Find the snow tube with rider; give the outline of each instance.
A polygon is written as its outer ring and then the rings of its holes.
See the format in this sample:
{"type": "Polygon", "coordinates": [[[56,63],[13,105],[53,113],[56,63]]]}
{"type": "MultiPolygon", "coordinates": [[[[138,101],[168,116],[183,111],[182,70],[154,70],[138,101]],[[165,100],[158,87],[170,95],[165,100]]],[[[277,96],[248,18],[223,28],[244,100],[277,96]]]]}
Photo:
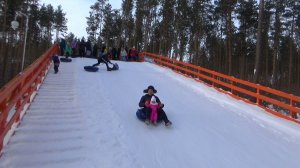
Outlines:
{"type": "Polygon", "coordinates": [[[63,62],[72,62],[72,59],[68,58],[60,58],[60,61],[63,62]]]}
{"type": "Polygon", "coordinates": [[[99,68],[98,67],[88,66],[84,66],[84,69],[89,72],[95,72],[99,70],[99,68]]]}

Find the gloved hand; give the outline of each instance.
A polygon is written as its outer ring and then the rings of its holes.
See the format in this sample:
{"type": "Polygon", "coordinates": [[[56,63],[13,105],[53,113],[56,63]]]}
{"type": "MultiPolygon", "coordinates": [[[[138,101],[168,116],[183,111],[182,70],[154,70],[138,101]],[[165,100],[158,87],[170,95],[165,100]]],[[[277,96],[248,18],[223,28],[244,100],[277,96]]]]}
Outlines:
{"type": "Polygon", "coordinates": [[[150,101],[148,100],[145,102],[145,106],[148,106],[150,103],[150,101]]]}
{"type": "Polygon", "coordinates": [[[163,105],[165,104],[161,103],[159,108],[163,108],[165,106],[163,105]]]}

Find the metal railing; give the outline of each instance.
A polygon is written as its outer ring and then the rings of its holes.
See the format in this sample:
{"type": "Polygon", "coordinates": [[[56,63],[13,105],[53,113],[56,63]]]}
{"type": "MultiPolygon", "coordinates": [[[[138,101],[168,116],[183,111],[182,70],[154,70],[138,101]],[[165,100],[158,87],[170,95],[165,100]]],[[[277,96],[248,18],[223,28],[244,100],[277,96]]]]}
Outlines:
{"type": "Polygon", "coordinates": [[[193,78],[210,86],[221,92],[225,93],[239,100],[242,100],[248,103],[256,105],[277,116],[300,124],[300,120],[297,119],[300,112],[300,97],[296,96],[280,91],[239,79],[226,75],[207,69],[194,65],[176,60],[165,57],[164,56],[146,52],[141,53],[145,60],[150,58],[155,63],[169,68],[179,73],[189,77],[193,78]]]}
{"type": "Polygon", "coordinates": [[[51,59],[53,55],[58,53],[59,49],[59,45],[55,44],[38,59],[3,87],[0,91],[0,155],[2,152],[3,147],[7,144],[9,139],[11,135],[13,135],[15,129],[19,123],[25,113],[31,102],[36,94],[36,92],[40,86],[44,79],[47,73],[51,63],[52,59],[51,59]]]}

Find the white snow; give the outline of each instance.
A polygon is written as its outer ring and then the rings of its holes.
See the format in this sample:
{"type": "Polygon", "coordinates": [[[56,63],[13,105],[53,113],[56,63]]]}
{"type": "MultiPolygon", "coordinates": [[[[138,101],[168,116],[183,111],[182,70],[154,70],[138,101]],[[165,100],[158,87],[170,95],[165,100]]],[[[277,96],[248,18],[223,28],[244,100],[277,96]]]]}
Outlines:
{"type": "Polygon", "coordinates": [[[0,168],[46,168],[154,168],[254,168],[280,168],[284,167],[295,168],[300,167],[300,125],[276,117],[255,106],[236,100],[192,79],[180,75],[168,69],[150,63],[118,62],[120,70],[108,72],[102,63],[99,71],[94,73],[84,71],[82,66],[95,64],[95,59],[77,58],[71,63],[61,63],[60,72],[55,74],[50,70],[34,101],[24,117],[15,134],[5,148],[0,160],[0,168]],[[149,85],[153,85],[158,91],[157,95],[165,105],[164,109],[173,124],[172,128],[167,128],[162,124],[155,126],[148,126],[137,119],[135,114],[142,92],[149,85]]]}

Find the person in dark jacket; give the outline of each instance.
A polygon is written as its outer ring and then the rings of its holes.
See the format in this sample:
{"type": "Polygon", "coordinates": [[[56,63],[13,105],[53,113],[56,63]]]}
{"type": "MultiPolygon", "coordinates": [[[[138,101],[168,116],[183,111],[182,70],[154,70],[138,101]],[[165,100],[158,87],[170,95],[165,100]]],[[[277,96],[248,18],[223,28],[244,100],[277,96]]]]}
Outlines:
{"type": "Polygon", "coordinates": [[[66,46],[66,42],[65,39],[61,38],[60,45],[60,55],[63,56],[64,56],[66,46]]]}
{"type": "Polygon", "coordinates": [[[152,96],[154,96],[156,99],[156,101],[159,105],[159,107],[157,111],[158,119],[164,120],[165,126],[169,126],[173,124],[172,123],[168,118],[166,114],[163,109],[164,105],[156,95],[153,95],[158,92],[156,91],[154,87],[150,85],[147,89],[144,90],[145,95],[141,97],[139,104],[139,107],[142,107],[143,112],[146,114],[146,118],[145,123],[148,125],[150,122],[151,108],[146,107],[150,102],[152,96]]]}
{"type": "Polygon", "coordinates": [[[54,69],[55,73],[58,73],[59,69],[58,70],[60,63],[60,61],[58,56],[56,55],[55,54],[52,58],[54,65],[54,69]]]}
{"type": "Polygon", "coordinates": [[[97,44],[95,43],[93,47],[92,56],[92,57],[97,58],[98,48],[97,44]]]}
{"type": "Polygon", "coordinates": [[[86,43],[86,57],[90,57],[92,52],[92,45],[90,40],[89,39],[86,43]]]}
{"type": "Polygon", "coordinates": [[[107,68],[107,71],[111,71],[111,68],[107,65],[109,64],[107,63],[112,64],[108,58],[108,53],[106,52],[106,48],[104,45],[101,50],[97,59],[98,61],[98,63],[94,64],[93,67],[96,66],[100,65],[100,63],[105,63],[107,68]]]}
{"type": "Polygon", "coordinates": [[[118,53],[116,52],[118,52],[116,48],[114,46],[111,50],[111,55],[113,60],[118,60],[118,53]]]}
{"type": "Polygon", "coordinates": [[[84,57],[85,55],[86,47],[86,43],[84,38],[83,36],[79,44],[79,55],[80,57],[84,57]]]}

